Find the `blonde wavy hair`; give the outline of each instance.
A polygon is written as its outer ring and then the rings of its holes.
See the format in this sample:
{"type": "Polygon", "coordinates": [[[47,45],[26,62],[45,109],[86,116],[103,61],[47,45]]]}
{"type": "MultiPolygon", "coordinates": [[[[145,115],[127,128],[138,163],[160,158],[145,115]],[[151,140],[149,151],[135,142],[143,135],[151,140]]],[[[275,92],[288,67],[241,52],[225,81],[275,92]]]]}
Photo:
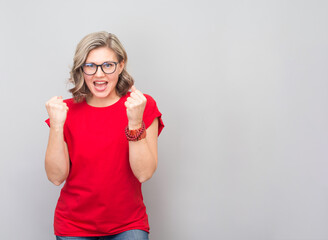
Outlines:
{"type": "Polygon", "coordinates": [[[86,97],[92,95],[86,84],[83,75],[82,66],[85,62],[88,55],[90,51],[97,48],[106,46],[115,52],[117,58],[119,63],[124,62],[124,68],[119,77],[116,87],[116,92],[120,97],[125,95],[134,83],[132,76],[127,72],[126,67],[128,58],[125,50],[123,46],[119,40],[114,34],[103,31],[89,34],[82,39],[77,46],[73,61],[73,65],[70,74],[69,82],[75,86],[69,90],[72,94],[75,101],[79,102],[83,101],[86,97]]]}

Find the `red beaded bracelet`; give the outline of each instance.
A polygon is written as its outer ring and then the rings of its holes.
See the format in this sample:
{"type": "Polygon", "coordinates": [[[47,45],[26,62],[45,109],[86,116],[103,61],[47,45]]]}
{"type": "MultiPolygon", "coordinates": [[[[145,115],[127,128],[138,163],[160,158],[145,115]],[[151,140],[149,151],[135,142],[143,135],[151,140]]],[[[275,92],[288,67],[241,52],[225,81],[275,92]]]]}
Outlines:
{"type": "Polygon", "coordinates": [[[126,129],[125,127],[125,134],[127,138],[128,141],[138,141],[146,137],[146,129],[145,124],[143,121],[142,124],[141,128],[133,130],[129,130],[127,125],[126,129]]]}

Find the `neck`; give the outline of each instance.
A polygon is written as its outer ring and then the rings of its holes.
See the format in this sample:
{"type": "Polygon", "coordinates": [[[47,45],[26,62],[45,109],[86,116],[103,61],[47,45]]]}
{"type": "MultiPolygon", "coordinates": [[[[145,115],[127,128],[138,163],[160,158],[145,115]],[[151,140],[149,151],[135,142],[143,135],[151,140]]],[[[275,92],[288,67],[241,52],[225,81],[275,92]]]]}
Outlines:
{"type": "Polygon", "coordinates": [[[116,93],[114,95],[106,97],[107,98],[99,98],[92,96],[86,98],[86,102],[90,105],[94,107],[106,107],[111,105],[117,102],[120,98],[116,93]]]}

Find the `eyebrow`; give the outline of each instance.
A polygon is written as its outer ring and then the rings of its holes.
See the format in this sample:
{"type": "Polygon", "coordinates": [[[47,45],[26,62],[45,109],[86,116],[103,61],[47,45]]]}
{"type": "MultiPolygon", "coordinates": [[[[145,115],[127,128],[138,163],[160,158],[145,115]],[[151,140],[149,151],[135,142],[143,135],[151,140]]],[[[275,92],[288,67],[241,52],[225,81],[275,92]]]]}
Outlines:
{"type": "MultiPolygon", "coordinates": [[[[98,65],[100,65],[101,65],[105,63],[116,63],[114,62],[119,63],[115,61],[106,61],[104,62],[98,65]]],[[[93,62],[86,62],[83,64],[93,64],[97,65],[99,64],[97,64],[93,62]]]]}

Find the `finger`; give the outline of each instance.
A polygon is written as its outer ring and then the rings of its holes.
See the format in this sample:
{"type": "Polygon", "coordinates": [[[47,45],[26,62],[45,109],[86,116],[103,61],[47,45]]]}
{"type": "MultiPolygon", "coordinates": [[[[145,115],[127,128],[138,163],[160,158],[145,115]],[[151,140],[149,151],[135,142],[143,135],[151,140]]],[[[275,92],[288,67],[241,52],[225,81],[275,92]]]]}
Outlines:
{"type": "Polygon", "coordinates": [[[128,102],[133,103],[137,103],[140,101],[137,99],[132,97],[128,97],[127,100],[128,102]]]}
{"type": "Polygon", "coordinates": [[[52,102],[59,103],[57,104],[64,103],[63,97],[62,96],[58,96],[54,99],[52,99],[52,102]]]}
{"type": "Polygon", "coordinates": [[[48,100],[50,101],[54,100],[58,98],[58,96],[54,96],[50,99],[48,100]]]}
{"type": "Polygon", "coordinates": [[[55,102],[63,102],[63,99],[59,97],[58,98],[53,100],[55,102]]]}
{"type": "Polygon", "coordinates": [[[55,100],[56,98],[57,100],[57,96],[55,96],[51,98],[45,103],[48,103],[55,100]]]}
{"type": "Polygon", "coordinates": [[[136,100],[140,102],[141,100],[142,102],[142,97],[139,96],[136,92],[132,92],[130,95],[131,98],[136,100]]]}
{"type": "Polygon", "coordinates": [[[140,99],[145,100],[146,100],[146,98],[142,92],[136,89],[134,92],[135,95],[136,93],[137,97],[138,95],[140,99]]]}
{"type": "Polygon", "coordinates": [[[133,86],[132,84],[131,90],[133,93],[136,89],[134,85],[133,86]]]}
{"type": "Polygon", "coordinates": [[[54,102],[59,101],[63,101],[63,100],[62,96],[54,96],[47,101],[48,102],[54,102]]]}
{"type": "Polygon", "coordinates": [[[47,109],[52,107],[53,103],[53,99],[52,101],[50,100],[48,101],[47,101],[45,105],[47,109]]]}
{"type": "Polygon", "coordinates": [[[131,104],[127,101],[123,104],[127,107],[125,108],[130,108],[130,106],[131,104]]]}
{"type": "Polygon", "coordinates": [[[52,109],[57,109],[61,110],[67,107],[61,104],[55,103],[49,103],[49,107],[52,109]]]}
{"type": "Polygon", "coordinates": [[[135,100],[130,98],[131,99],[127,99],[127,103],[128,102],[130,107],[131,107],[137,104],[135,100]]]}
{"type": "Polygon", "coordinates": [[[65,101],[64,103],[62,99],[56,99],[51,102],[49,103],[52,103],[56,105],[66,105],[65,101]]]}
{"type": "Polygon", "coordinates": [[[48,108],[51,109],[56,110],[54,109],[65,110],[67,111],[68,109],[67,104],[64,102],[58,102],[55,100],[56,101],[48,102],[46,105],[47,110],[48,108]]]}
{"type": "Polygon", "coordinates": [[[66,103],[64,101],[63,104],[64,108],[68,110],[69,109],[66,103]]]}

